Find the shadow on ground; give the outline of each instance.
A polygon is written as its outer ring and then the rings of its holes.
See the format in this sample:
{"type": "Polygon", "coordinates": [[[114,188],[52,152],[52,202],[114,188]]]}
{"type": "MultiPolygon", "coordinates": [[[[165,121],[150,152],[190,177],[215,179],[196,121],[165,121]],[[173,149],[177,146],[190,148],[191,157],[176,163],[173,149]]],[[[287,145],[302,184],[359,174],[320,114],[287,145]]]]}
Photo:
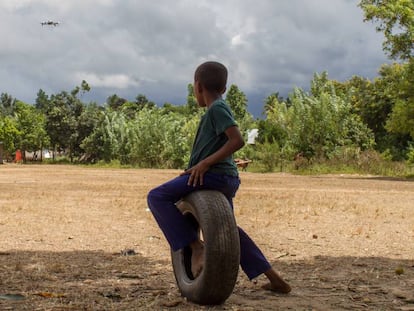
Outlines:
{"type": "MultiPolygon", "coordinates": [[[[244,274],[240,273],[233,295],[221,306],[208,307],[195,305],[182,298],[176,286],[170,262],[149,260],[138,253],[107,253],[100,251],[44,252],[18,251],[0,252],[0,310],[193,310],[363,310],[414,310],[414,260],[396,260],[379,257],[315,257],[308,260],[296,260],[284,259],[273,264],[293,286],[293,292],[289,295],[279,295],[260,290],[260,286],[247,280],[244,274]]],[[[265,279],[258,279],[261,284],[265,279]]]]}

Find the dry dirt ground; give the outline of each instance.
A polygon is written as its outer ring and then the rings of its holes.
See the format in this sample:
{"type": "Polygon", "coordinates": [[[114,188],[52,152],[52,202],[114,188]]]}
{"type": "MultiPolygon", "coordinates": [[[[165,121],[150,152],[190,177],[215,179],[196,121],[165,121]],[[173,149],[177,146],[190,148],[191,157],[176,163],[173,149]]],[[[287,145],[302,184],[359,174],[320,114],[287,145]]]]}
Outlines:
{"type": "Polygon", "coordinates": [[[293,291],[288,295],[279,295],[261,290],[260,285],[266,280],[261,277],[254,283],[249,281],[241,271],[233,293],[223,305],[210,307],[193,304],[181,297],[175,283],[168,246],[146,206],[146,194],[153,187],[177,175],[177,170],[100,169],[72,166],[16,165],[0,165],[0,310],[414,310],[414,181],[362,176],[296,176],[288,174],[264,174],[241,172],[242,184],[235,201],[235,213],[238,222],[260,246],[276,269],[292,285],[293,291]],[[127,249],[135,250],[135,255],[122,254],[127,249]]]}

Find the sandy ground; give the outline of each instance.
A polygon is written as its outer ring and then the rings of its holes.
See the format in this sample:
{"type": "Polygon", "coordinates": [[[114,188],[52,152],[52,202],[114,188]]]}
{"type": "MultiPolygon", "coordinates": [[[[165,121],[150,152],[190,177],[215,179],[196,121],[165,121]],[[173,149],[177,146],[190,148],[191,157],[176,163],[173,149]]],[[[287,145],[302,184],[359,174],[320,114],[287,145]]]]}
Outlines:
{"type": "Polygon", "coordinates": [[[153,187],[177,175],[177,170],[96,169],[71,166],[0,165],[0,310],[406,310],[414,310],[414,181],[409,181],[374,177],[348,176],[297,176],[286,174],[260,174],[241,172],[242,185],[235,200],[235,212],[238,223],[251,235],[277,270],[294,287],[290,295],[278,295],[259,289],[266,279],[259,277],[256,284],[249,281],[241,270],[233,293],[223,305],[210,307],[196,305],[182,298],[177,288],[173,274],[168,246],[146,206],[146,193],[153,187]],[[135,255],[124,255],[122,250],[134,249],[135,255]]]}

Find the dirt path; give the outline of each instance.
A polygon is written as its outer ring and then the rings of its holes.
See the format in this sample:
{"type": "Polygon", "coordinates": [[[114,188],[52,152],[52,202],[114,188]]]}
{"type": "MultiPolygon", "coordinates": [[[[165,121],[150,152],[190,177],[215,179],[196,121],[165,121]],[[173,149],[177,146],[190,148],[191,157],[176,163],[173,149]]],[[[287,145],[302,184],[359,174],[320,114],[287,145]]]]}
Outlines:
{"type": "Polygon", "coordinates": [[[248,281],[241,271],[234,292],[222,306],[204,307],[192,304],[181,297],[177,289],[172,271],[168,246],[146,207],[146,193],[153,187],[175,176],[179,171],[169,170],[97,169],[68,166],[1,165],[0,172],[0,310],[261,310],[414,310],[414,182],[371,177],[345,176],[315,176],[307,177],[284,174],[257,174],[241,172],[242,184],[235,201],[237,221],[261,247],[274,266],[292,284],[293,292],[288,296],[277,295],[259,290],[264,278],[258,278],[258,285],[248,281]],[[132,248],[137,254],[125,257],[120,251],[132,248]]]}

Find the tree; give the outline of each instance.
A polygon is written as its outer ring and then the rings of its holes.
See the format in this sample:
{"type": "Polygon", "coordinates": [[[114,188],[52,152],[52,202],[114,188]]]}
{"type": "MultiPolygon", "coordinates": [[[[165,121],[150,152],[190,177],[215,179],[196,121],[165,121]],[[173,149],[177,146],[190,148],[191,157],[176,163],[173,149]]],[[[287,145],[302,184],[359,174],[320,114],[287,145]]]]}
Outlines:
{"type": "Polygon", "coordinates": [[[10,95],[3,93],[0,98],[0,139],[3,143],[5,152],[12,155],[17,147],[23,151],[34,151],[41,150],[43,146],[48,144],[48,136],[45,129],[45,119],[43,114],[33,106],[13,98],[10,95]]]}
{"type": "Polygon", "coordinates": [[[380,76],[372,82],[362,78],[354,77],[346,83],[350,91],[350,103],[351,101],[353,111],[359,115],[363,121],[373,132],[375,136],[376,145],[379,151],[383,151],[387,149],[389,144],[388,139],[389,139],[387,130],[385,128],[386,121],[392,110],[394,100],[392,94],[396,92],[392,89],[395,84],[395,79],[398,78],[399,64],[394,69],[384,66],[380,70],[380,76]]]}
{"type": "Polygon", "coordinates": [[[198,105],[197,100],[195,95],[194,90],[193,84],[188,84],[187,88],[188,92],[187,99],[187,104],[186,106],[189,114],[193,114],[197,112],[198,108],[198,105]]]}
{"type": "Polygon", "coordinates": [[[326,73],[321,74],[315,74],[311,84],[311,95],[298,88],[289,96],[289,105],[284,102],[280,102],[274,97],[267,100],[273,102],[269,107],[265,123],[261,122],[261,138],[260,143],[277,143],[280,149],[280,154],[302,153],[305,158],[329,158],[344,146],[354,146],[363,150],[373,147],[373,137],[371,132],[356,114],[352,112],[352,107],[346,97],[336,96],[335,83],[329,80],[326,73]]]}
{"type": "Polygon", "coordinates": [[[123,98],[120,98],[118,95],[114,94],[110,96],[109,96],[106,102],[109,107],[113,110],[118,110],[123,104],[127,102],[127,100],[123,98]]]}
{"type": "Polygon", "coordinates": [[[87,83],[83,81],[81,87],[77,86],[70,92],[63,91],[57,94],[53,94],[47,101],[43,93],[38,94],[38,98],[37,102],[42,102],[44,112],[46,116],[46,128],[53,149],[59,148],[68,152],[71,161],[73,161],[73,157],[79,155],[83,151],[79,144],[90,134],[81,131],[85,129],[85,124],[81,122],[81,117],[85,109],[85,105],[78,97],[79,91],[86,92],[89,88],[87,83]]]}
{"type": "Polygon", "coordinates": [[[280,102],[283,102],[283,99],[280,95],[279,97],[279,92],[275,92],[268,96],[265,100],[264,108],[264,112],[262,112],[266,115],[273,110],[276,104],[280,102]]]}
{"type": "Polygon", "coordinates": [[[23,155],[25,154],[24,151],[35,151],[42,150],[43,146],[48,144],[49,140],[45,128],[45,119],[44,115],[37,110],[34,106],[26,104],[20,101],[17,101],[15,110],[16,126],[19,130],[18,141],[18,147],[23,151],[23,155]]]}
{"type": "Polygon", "coordinates": [[[386,127],[390,132],[404,135],[405,134],[409,134],[414,141],[414,91],[413,87],[414,83],[414,59],[405,65],[401,75],[401,76],[405,78],[398,79],[396,84],[395,89],[398,93],[396,94],[399,96],[394,96],[395,100],[395,104],[393,107],[392,112],[389,119],[387,120],[386,127]]]}
{"type": "Polygon", "coordinates": [[[122,104],[121,108],[120,108],[125,115],[128,119],[132,119],[136,117],[137,112],[138,112],[144,109],[152,109],[156,107],[156,104],[153,102],[148,100],[146,96],[142,94],[138,94],[134,102],[131,102],[127,101],[122,104]]]}
{"type": "Polygon", "coordinates": [[[16,120],[10,116],[5,116],[0,113],[0,140],[3,144],[3,149],[4,153],[7,157],[14,153],[17,145],[18,137],[20,137],[21,133],[17,127],[16,120]]]}
{"type": "Polygon", "coordinates": [[[74,144],[75,152],[80,155],[85,151],[82,145],[83,141],[88,137],[89,137],[94,130],[102,120],[102,116],[101,112],[103,109],[95,103],[91,101],[91,103],[85,105],[83,111],[78,118],[77,125],[77,130],[78,134],[77,136],[77,140],[74,144]]]}
{"type": "Polygon", "coordinates": [[[137,113],[137,117],[128,124],[130,148],[130,159],[131,163],[144,167],[163,167],[167,161],[174,161],[174,152],[171,150],[167,151],[169,155],[168,159],[164,157],[167,149],[172,148],[181,148],[182,142],[181,136],[179,130],[183,125],[179,120],[178,115],[170,114],[162,114],[159,109],[143,109],[137,113]]]}
{"type": "Polygon", "coordinates": [[[135,102],[138,108],[138,111],[143,109],[145,108],[152,109],[156,107],[156,104],[148,99],[145,95],[141,94],[138,94],[136,97],[135,102]]]}
{"type": "Polygon", "coordinates": [[[170,103],[166,102],[162,107],[161,109],[161,113],[164,114],[177,113],[183,115],[188,115],[188,106],[184,105],[174,105],[170,103]]]}
{"type": "Polygon", "coordinates": [[[121,150],[125,150],[125,142],[127,141],[126,130],[127,121],[123,113],[119,111],[114,111],[110,109],[99,112],[99,122],[87,138],[82,141],[81,146],[92,159],[100,160],[104,160],[105,162],[109,162],[114,159],[121,160],[125,160],[126,155],[123,152],[121,155],[121,150]]]}
{"type": "Polygon", "coordinates": [[[41,89],[39,89],[35,102],[35,106],[36,108],[44,113],[46,112],[50,103],[49,102],[49,96],[41,89]]]}
{"type": "Polygon", "coordinates": [[[414,104],[408,105],[401,101],[397,101],[394,107],[393,112],[390,118],[387,122],[387,129],[395,133],[409,134],[414,141],[414,104]]]}
{"type": "MultiPolygon", "coordinates": [[[[171,111],[165,112],[163,108],[152,109],[144,108],[136,113],[135,118],[130,119],[121,111],[115,111],[108,109],[100,112],[101,118],[91,134],[84,140],[81,145],[92,158],[109,162],[113,160],[119,160],[121,164],[126,164],[135,165],[141,167],[155,167],[184,168],[189,159],[190,149],[193,143],[194,138],[199,118],[192,116],[190,117],[184,113],[171,111]]],[[[201,117],[202,110],[196,116],[201,117]]]]}
{"type": "Polygon", "coordinates": [[[231,85],[227,92],[226,97],[226,101],[232,110],[236,121],[242,120],[248,113],[247,110],[247,99],[245,95],[237,86],[233,84],[234,85],[231,85]]]}
{"type": "Polygon", "coordinates": [[[82,93],[84,93],[89,92],[91,88],[90,87],[88,83],[84,80],[83,79],[81,83],[81,87],[82,93]]]}
{"type": "Polygon", "coordinates": [[[385,40],[383,44],[383,49],[391,58],[395,59],[408,60],[414,56],[414,2],[411,0],[361,0],[359,6],[363,9],[366,21],[380,22],[376,29],[379,32],[383,32],[385,36],[385,40]]]}
{"type": "Polygon", "coordinates": [[[15,99],[10,95],[6,93],[2,93],[0,96],[0,114],[12,116],[14,112],[15,109],[16,99],[15,99]]]}
{"type": "Polygon", "coordinates": [[[313,78],[310,83],[310,94],[315,97],[318,97],[325,93],[332,95],[336,95],[336,91],[333,84],[328,78],[328,73],[325,71],[320,74],[318,73],[314,73],[313,78]]]}
{"type": "Polygon", "coordinates": [[[385,39],[383,43],[383,48],[390,58],[408,62],[404,64],[391,66],[382,68],[382,76],[386,76],[387,80],[379,81],[384,83],[383,89],[386,90],[381,98],[384,102],[389,102],[386,120],[379,125],[384,129],[388,131],[384,139],[385,145],[389,145],[391,149],[397,148],[399,152],[403,149],[407,150],[410,136],[414,140],[414,115],[412,112],[414,108],[414,97],[413,93],[414,71],[414,2],[411,0],[361,0],[359,6],[363,9],[365,16],[365,21],[372,21],[380,23],[375,30],[384,33],[385,39]]]}
{"type": "Polygon", "coordinates": [[[82,80],[81,85],[82,86],[77,86],[71,91],[71,95],[74,97],[75,97],[80,93],[81,97],[84,93],[91,91],[89,90],[91,89],[88,83],[84,80],[82,80]]]}
{"type": "Polygon", "coordinates": [[[351,103],[353,113],[357,114],[373,133],[375,138],[375,149],[380,152],[390,152],[394,160],[399,160],[403,158],[409,142],[410,137],[407,132],[400,131],[395,128],[393,130],[387,125],[393,114],[394,107],[398,102],[406,104],[409,100],[409,87],[404,87],[408,81],[407,64],[395,64],[385,65],[381,66],[378,77],[372,81],[361,77],[355,76],[343,83],[335,82],[335,89],[340,89],[339,94],[346,101],[351,103]]]}
{"type": "Polygon", "coordinates": [[[51,95],[48,107],[46,111],[46,130],[51,140],[51,144],[54,150],[58,148],[63,150],[71,147],[71,142],[76,134],[76,120],[72,109],[71,109],[73,98],[69,93],[64,91],[60,93],[51,95]]]}

